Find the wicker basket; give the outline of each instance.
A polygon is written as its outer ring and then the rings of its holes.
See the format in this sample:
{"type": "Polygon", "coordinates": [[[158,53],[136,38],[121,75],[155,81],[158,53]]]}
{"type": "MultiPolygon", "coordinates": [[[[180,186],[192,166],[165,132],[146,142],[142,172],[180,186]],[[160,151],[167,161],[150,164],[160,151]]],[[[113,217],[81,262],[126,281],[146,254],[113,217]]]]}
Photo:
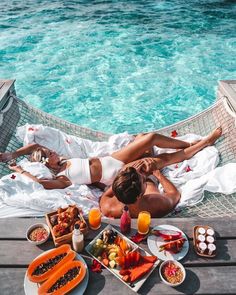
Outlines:
{"type": "MultiPolygon", "coordinates": [[[[82,222],[87,225],[86,226],[86,227],[81,228],[80,230],[85,236],[88,232],[88,226],[86,221],[81,213],[79,214],[77,219],[75,219],[70,223],[69,228],[70,226],[70,231],[67,233],[58,237],[55,236],[53,229],[54,225],[52,224],[51,219],[53,217],[58,217],[59,214],[65,211],[70,207],[66,207],[68,208],[60,209],[61,212],[59,213],[58,210],[56,211],[51,212],[45,215],[46,219],[46,221],[50,229],[51,234],[55,245],[57,247],[63,244],[69,243],[70,244],[72,240],[73,227],[74,227],[75,222],[80,220],[82,222]]],[[[80,208],[79,208],[75,206],[70,206],[76,208],[80,211],[81,211],[80,208]]]]}

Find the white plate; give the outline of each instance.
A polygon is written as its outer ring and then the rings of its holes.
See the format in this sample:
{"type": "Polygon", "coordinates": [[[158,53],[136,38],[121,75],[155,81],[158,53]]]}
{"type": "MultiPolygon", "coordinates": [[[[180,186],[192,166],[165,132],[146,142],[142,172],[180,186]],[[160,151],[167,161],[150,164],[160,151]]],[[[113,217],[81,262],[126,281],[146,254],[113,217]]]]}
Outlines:
{"type": "MultiPolygon", "coordinates": [[[[67,294],[72,295],[83,295],[87,287],[89,278],[89,273],[86,262],[84,260],[79,254],[76,254],[76,260],[83,262],[86,268],[86,273],[85,277],[81,283],[70,292],[67,294]]],[[[37,295],[38,293],[38,284],[36,283],[31,282],[28,278],[26,272],[24,280],[24,287],[25,295],[37,295]]],[[[38,256],[40,256],[47,252],[43,252],[43,253],[38,256]]]]}
{"type": "Polygon", "coordinates": [[[106,225],[108,226],[102,231],[86,246],[85,250],[95,259],[100,263],[108,270],[113,274],[123,283],[134,291],[137,292],[145,282],[150,275],[157,266],[159,265],[160,261],[158,258],[156,262],[155,262],[151,270],[145,275],[138,280],[134,282],[133,286],[130,285],[132,284],[126,283],[123,279],[122,281],[122,277],[119,273],[119,267],[115,268],[111,268],[106,266],[94,256],[91,252],[92,245],[93,245],[98,238],[100,238],[101,233],[105,230],[110,229],[111,229],[116,232],[131,245],[132,245],[133,249],[133,250],[137,250],[137,248],[141,255],[150,256],[152,256],[148,252],[141,248],[136,244],[129,239],[114,228],[110,225],[106,225]]]}
{"type": "Polygon", "coordinates": [[[179,253],[174,254],[167,251],[159,251],[161,245],[168,243],[163,241],[163,240],[160,236],[150,235],[148,236],[147,243],[150,251],[161,260],[165,261],[170,259],[175,260],[180,260],[184,258],[188,252],[189,248],[189,243],[186,235],[178,228],[174,226],[170,225],[161,225],[153,228],[153,230],[173,230],[178,231],[182,233],[182,237],[186,239],[182,249],[179,253]]]}

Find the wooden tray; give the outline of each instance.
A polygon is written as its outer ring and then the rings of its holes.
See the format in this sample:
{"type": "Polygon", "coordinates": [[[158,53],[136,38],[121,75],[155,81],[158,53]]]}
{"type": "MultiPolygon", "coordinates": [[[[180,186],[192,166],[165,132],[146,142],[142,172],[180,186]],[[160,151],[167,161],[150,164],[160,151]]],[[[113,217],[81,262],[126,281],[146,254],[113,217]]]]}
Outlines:
{"type": "MultiPolygon", "coordinates": [[[[71,231],[68,233],[59,237],[55,237],[54,233],[53,232],[53,226],[50,221],[50,218],[53,216],[58,215],[58,211],[54,211],[45,215],[46,221],[50,229],[51,234],[55,245],[57,247],[63,244],[67,243],[71,243],[72,239],[72,231],[71,231]]],[[[81,229],[81,231],[85,236],[88,232],[88,226],[82,214],[80,214],[79,217],[86,225],[87,226],[83,229],[81,229]]],[[[62,209],[62,212],[66,211],[66,210],[68,207],[62,209]]],[[[81,210],[76,206],[72,206],[75,207],[79,210],[81,210]]]]}
{"type": "MultiPolygon", "coordinates": [[[[195,227],[194,225],[193,232],[193,244],[195,251],[197,254],[198,255],[202,257],[206,257],[208,258],[215,257],[216,255],[216,250],[210,255],[206,253],[200,253],[200,252],[197,246],[198,242],[197,241],[197,231],[199,227],[201,227],[205,229],[207,232],[207,229],[210,229],[215,230],[212,227],[204,225],[196,225],[195,227]]],[[[214,239],[214,243],[216,246],[215,241],[215,235],[213,235],[214,239]]],[[[207,241],[206,244],[208,244],[207,241]]],[[[206,234],[205,235],[206,237],[206,234]]]]}

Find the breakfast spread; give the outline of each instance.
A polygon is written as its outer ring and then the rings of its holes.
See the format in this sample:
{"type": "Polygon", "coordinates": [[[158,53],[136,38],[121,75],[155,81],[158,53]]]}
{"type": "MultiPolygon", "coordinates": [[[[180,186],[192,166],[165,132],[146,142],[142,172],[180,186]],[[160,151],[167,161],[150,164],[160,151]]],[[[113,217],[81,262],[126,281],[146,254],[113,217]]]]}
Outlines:
{"type": "MultiPolygon", "coordinates": [[[[26,274],[30,282],[38,283],[38,295],[49,294],[55,295],[67,293],[78,285],[82,281],[86,274],[86,268],[84,262],[77,260],[75,261],[76,254],[66,242],[70,243],[73,230],[80,232],[87,231],[88,227],[81,213],[80,209],[75,206],[69,206],[65,209],[60,208],[46,216],[47,222],[50,228],[56,247],[61,241],[64,245],[48,251],[38,257],[30,263],[26,274]]],[[[138,290],[157,264],[158,260],[157,256],[152,256],[110,225],[103,229],[86,248],[87,252],[128,286],[135,291],[138,290]]],[[[161,265],[159,271],[160,276],[164,283],[170,286],[178,286],[184,281],[186,274],[184,267],[178,262],[178,258],[170,260],[166,259],[167,255],[181,253],[185,242],[188,244],[186,235],[180,230],[173,226],[164,225],[157,227],[150,231],[150,234],[156,238],[156,243],[157,253],[164,253],[162,260],[166,260],[161,265]]],[[[216,255],[215,232],[210,226],[195,226],[193,233],[194,248],[198,255],[208,257],[213,257],[216,255]]],[[[40,224],[36,224],[35,226],[29,229],[27,234],[29,239],[33,241],[40,241],[48,237],[49,231],[40,224]]]]}
{"type": "Polygon", "coordinates": [[[208,257],[214,257],[216,254],[215,235],[215,231],[211,227],[207,226],[203,226],[197,225],[199,226],[195,226],[193,230],[193,240],[194,248],[196,252],[199,256],[208,257]]]}

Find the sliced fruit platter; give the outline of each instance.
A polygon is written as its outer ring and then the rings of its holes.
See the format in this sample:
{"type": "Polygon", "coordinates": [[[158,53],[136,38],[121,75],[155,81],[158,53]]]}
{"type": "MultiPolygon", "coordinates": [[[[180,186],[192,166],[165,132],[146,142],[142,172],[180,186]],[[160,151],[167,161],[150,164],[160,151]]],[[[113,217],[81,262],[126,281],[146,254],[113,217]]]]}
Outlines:
{"type": "Polygon", "coordinates": [[[86,247],[86,251],[117,277],[130,288],[136,292],[142,285],[154,269],[159,263],[159,261],[156,256],[152,256],[147,252],[138,246],[114,228],[109,225],[86,247]]]}

